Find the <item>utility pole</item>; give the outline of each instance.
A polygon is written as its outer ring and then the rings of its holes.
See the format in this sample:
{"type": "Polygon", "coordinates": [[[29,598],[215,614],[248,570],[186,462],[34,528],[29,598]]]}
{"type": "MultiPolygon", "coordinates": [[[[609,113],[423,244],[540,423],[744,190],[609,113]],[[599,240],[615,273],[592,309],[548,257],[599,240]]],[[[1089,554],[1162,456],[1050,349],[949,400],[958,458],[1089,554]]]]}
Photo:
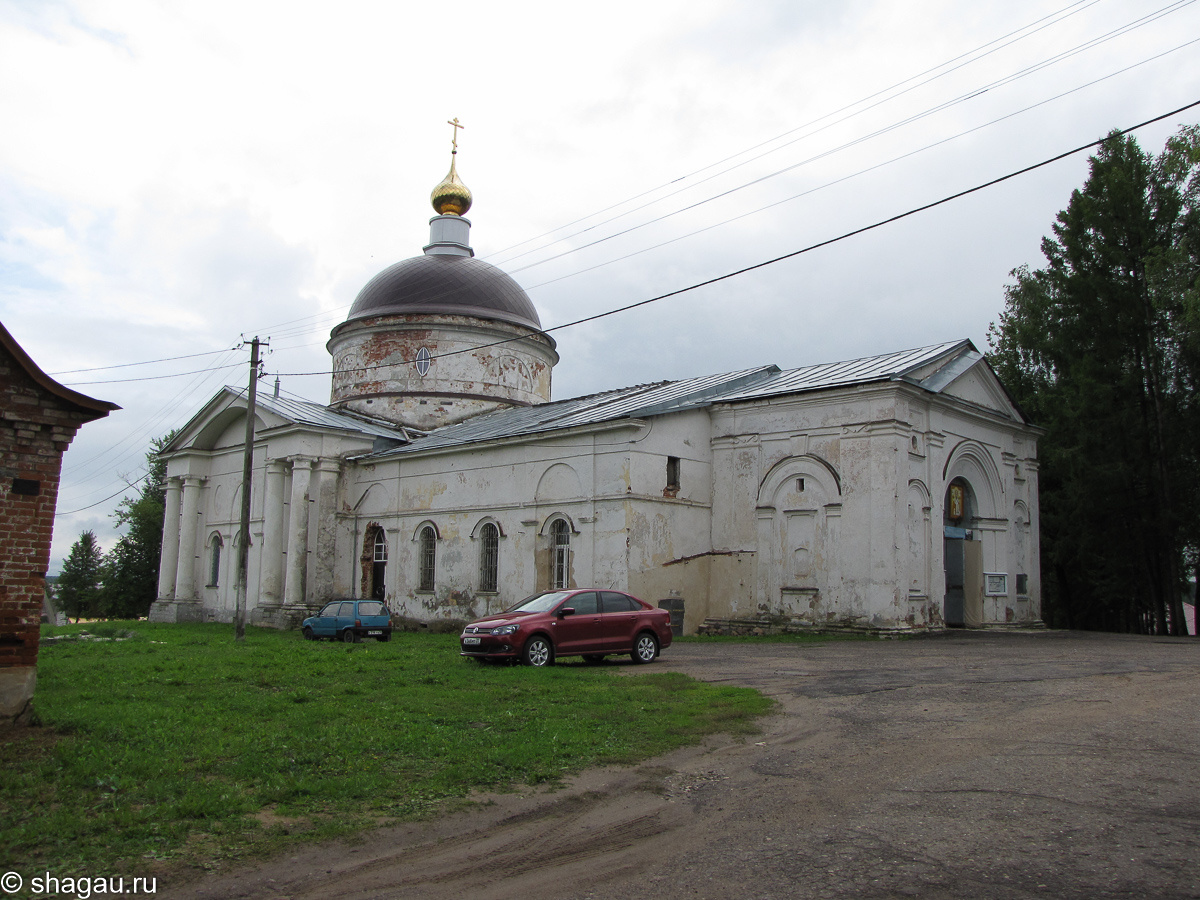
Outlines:
{"type": "Polygon", "coordinates": [[[260,341],[257,335],[251,342],[251,353],[242,483],[242,494],[235,594],[235,640],[244,642],[247,599],[248,561],[250,537],[251,487],[256,411],[256,389],[258,377],[260,341]]]}

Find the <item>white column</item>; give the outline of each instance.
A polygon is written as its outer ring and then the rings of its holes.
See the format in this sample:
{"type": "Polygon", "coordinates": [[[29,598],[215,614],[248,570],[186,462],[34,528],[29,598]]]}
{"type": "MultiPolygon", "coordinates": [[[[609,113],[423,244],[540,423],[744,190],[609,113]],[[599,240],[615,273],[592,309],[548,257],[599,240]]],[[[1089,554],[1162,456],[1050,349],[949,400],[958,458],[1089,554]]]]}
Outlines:
{"type": "Polygon", "coordinates": [[[181,486],[179,477],[169,477],[165,487],[165,507],[158,587],[158,599],[169,600],[174,598],[180,543],[180,498],[181,486]]]}
{"type": "Polygon", "coordinates": [[[182,508],[177,575],[175,585],[175,600],[194,600],[196,596],[194,577],[196,557],[196,537],[198,525],[198,513],[200,492],[203,478],[193,475],[183,475],[182,508]]]}
{"type": "Polygon", "coordinates": [[[287,562],[284,593],[285,605],[301,606],[305,601],[305,579],[308,551],[308,497],[313,459],[309,457],[293,457],[292,484],[287,542],[287,562]]]}
{"type": "Polygon", "coordinates": [[[309,530],[311,552],[307,583],[310,597],[318,601],[327,599],[333,595],[336,560],[336,514],[340,461],[333,457],[322,457],[315,462],[315,476],[310,488],[311,495],[309,530]]]}
{"type": "Polygon", "coordinates": [[[273,459],[267,462],[264,505],[263,539],[261,555],[261,594],[259,607],[280,605],[283,598],[283,538],[284,532],[283,509],[283,489],[285,461],[281,459],[273,459]]]}

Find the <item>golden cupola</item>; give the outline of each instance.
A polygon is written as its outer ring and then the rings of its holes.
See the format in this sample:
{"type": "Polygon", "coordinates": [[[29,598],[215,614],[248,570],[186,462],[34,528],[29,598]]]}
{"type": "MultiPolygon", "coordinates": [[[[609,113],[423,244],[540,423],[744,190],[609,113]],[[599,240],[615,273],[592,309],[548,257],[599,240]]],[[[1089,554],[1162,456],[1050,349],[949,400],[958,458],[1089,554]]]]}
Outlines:
{"type": "Polygon", "coordinates": [[[472,196],[470,191],[460,179],[456,170],[456,149],[452,153],[451,167],[448,174],[433,190],[431,194],[431,202],[434,209],[439,215],[450,215],[461,216],[465,215],[472,205],[472,196]]]}

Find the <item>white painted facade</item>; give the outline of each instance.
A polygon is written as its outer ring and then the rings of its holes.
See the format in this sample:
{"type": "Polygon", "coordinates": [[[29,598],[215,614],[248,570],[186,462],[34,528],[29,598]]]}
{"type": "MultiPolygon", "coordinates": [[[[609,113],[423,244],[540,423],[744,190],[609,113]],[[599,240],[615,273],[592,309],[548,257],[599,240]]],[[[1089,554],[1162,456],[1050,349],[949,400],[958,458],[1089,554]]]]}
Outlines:
{"type": "MultiPolygon", "coordinates": [[[[1023,421],[984,360],[967,341],[853,363],[868,376],[839,382],[836,364],[809,386],[791,387],[798,371],[760,370],[495,413],[416,437],[384,422],[350,418],[318,405],[268,398],[260,405],[254,468],[249,589],[252,622],[291,624],[329,598],[369,595],[382,577],[382,592],[394,613],[422,620],[478,617],[550,586],[563,560],[554,546],[554,522],[563,520],[569,532],[568,584],[616,587],[651,600],[682,599],[688,634],[707,622],[728,627],[837,627],[914,630],[943,627],[946,605],[945,524],[967,531],[979,560],[970,625],[1032,624],[1039,621],[1036,431],[1023,421]],[[490,523],[498,530],[496,591],[484,591],[482,529],[490,523]],[[947,489],[956,478],[966,484],[971,503],[962,521],[945,522],[947,489]],[[433,586],[421,587],[421,532],[434,533],[433,586]],[[380,543],[387,551],[382,569],[375,564],[380,543]],[[379,438],[394,446],[373,453],[379,438]]],[[[168,525],[156,618],[229,620],[234,613],[233,568],[244,428],[244,397],[227,388],[186,427],[168,449],[168,525]]]]}

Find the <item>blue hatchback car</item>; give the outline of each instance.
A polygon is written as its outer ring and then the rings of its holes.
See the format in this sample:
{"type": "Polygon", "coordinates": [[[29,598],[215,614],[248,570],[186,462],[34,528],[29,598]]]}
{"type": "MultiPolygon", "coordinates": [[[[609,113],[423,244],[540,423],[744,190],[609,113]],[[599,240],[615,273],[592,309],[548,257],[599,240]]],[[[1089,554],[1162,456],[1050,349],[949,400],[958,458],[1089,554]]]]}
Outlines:
{"type": "Polygon", "coordinates": [[[302,624],[303,636],[310,641],[325,638],[351,643],[359,642],[364,637],[373,637],[380,641],[389,641],[392,630],[389,610],[383,602],[376,600],[336,600],[327,603],[317,615],[305,619],[302,624]]]}

